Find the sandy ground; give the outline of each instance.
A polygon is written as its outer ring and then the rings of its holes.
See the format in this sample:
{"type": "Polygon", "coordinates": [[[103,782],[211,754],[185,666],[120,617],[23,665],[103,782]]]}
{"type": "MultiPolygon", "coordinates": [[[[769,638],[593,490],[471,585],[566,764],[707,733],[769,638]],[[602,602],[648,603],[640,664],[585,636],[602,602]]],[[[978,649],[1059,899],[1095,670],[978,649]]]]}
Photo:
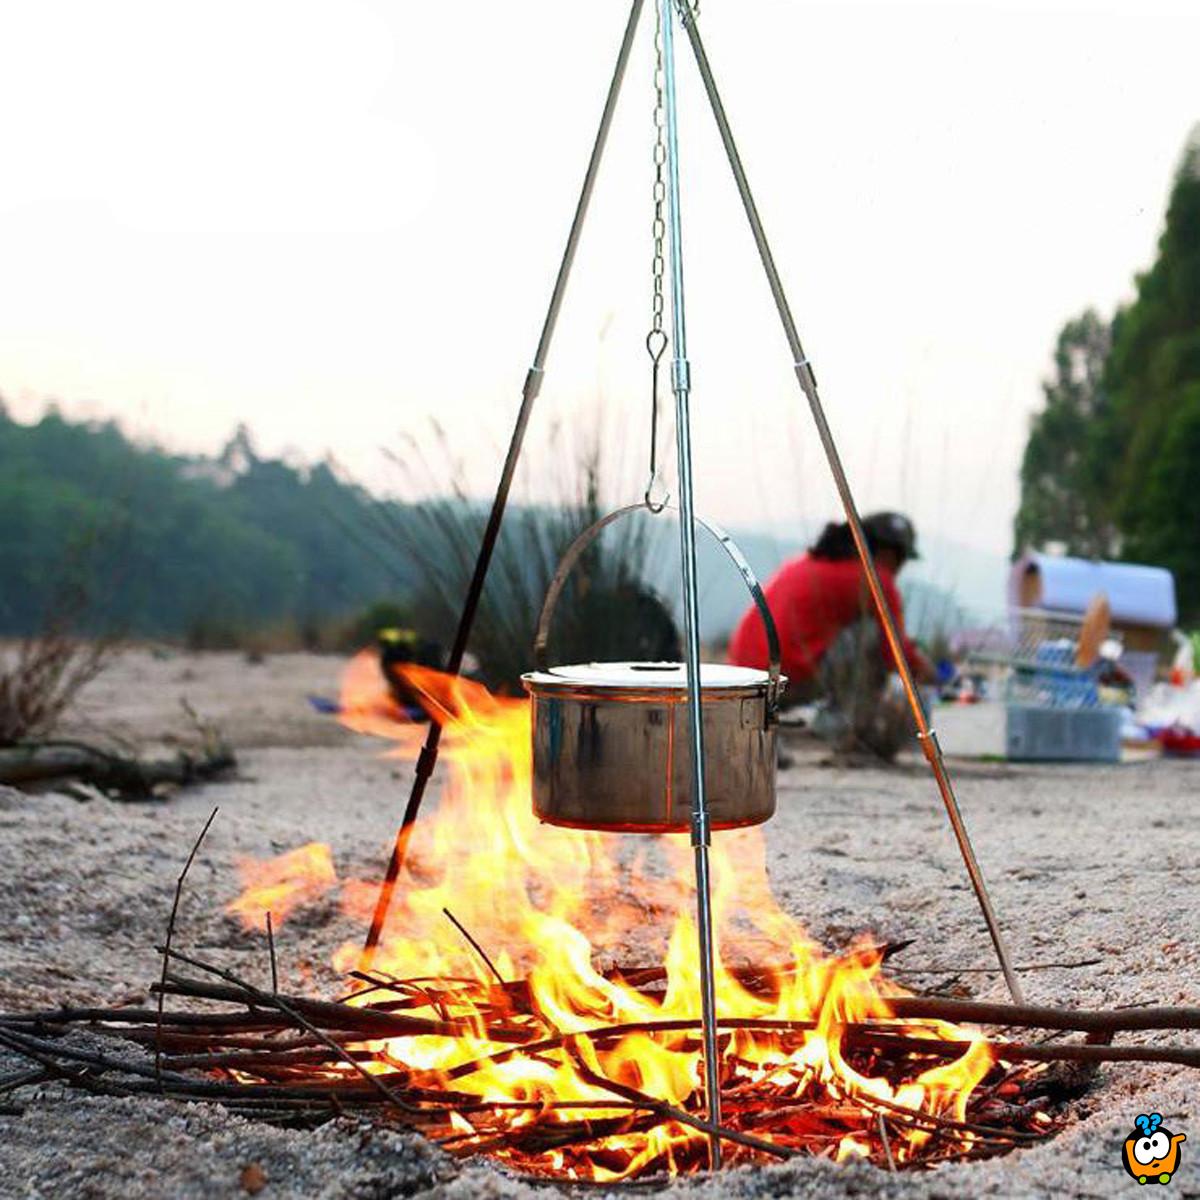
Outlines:
{"type": "MultiPolygon", "coordinates": [[[[144,743],[186,737],[190,725],[179,698],[217,721],[241,750],[241,777],[179,794],[165,802],[133,805],[0,791],[0,1008],[24,1008],[64,1000],[112,1003],[144,996],[159,967],[155,952],[180,864],[213,805],[222,809],[193,870],[180,915],[180,943],[261,979],[264,967],[261,939],[244,933],[221,909],[239,890],[234,860],[243,855],[266,857],[315,838],[331,843],[340,874],[377,875],[403,803],[409,767],[378,758],[374,744],[311,712],[304,696],[335,691],[340,664],[334,659],[285,655],[250,668],[236,655],[160,657],[129,653],[92,687],[72,720],[78,732],[105,730],[144,743]]],[[[952,764],[966,816],[1018,963],[1099,962],[1023,972],[1028,1000],[1077,1005],[1200,1004],[1198,765],[1158,760],[1110,767],[1022,767],[956,756],[952,764]]],[[[18,1114],[0,1110],[0,1197],[237,1197],[242,1168],[256,1162],[267,1175],[266,1197],[517,1196],[535,1193],[484,1164],[463,1167],[412,1138],[337,1124],[315,1133],[284,1132],[244,1122],[207,1106],[61,1097],[23,1092],[18,1114]]],[[[838,944],[858,930],[916,941],[893,965],[909,986],[1001,998],[1004,990],[932,781],[917,760],[889,769],[834,769],[802,746],[780,779],[779,810],[767,837],[769,871],[780,902],[818,937],[838,944]]],[[[892,1177],[868,1166],[806,1161],[675,1185],[695,1196],[1108,1196],[1136,1187],[1120,1168],[1118,1146],[1138,1113],[1158,1110],[1169,1128],[1191,1134],[1172,1192],[1200,1197],[1200,1077],[1177,1067],[1105,1069],[1055,1140],[993,1162],[892,1177]]],[[[330,904],[318,903],[281,929],[278,943],[286,987],[337,990],[326,956],[357,929],[330,904]]],[[[937,718],[952,750],[991,749],[998,713],[948,711],[937,718]]]]}

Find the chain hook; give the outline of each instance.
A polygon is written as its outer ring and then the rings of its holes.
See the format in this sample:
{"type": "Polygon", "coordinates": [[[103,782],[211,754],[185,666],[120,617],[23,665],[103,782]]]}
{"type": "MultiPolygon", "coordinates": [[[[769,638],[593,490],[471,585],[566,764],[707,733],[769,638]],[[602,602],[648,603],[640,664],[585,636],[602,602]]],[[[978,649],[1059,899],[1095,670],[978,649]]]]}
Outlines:
{"type": "Polygon", "coordinates": [[[657,467],[657,446],[659,367],[668,345],[668,337],[661,328],[654,328],[647,334],[645,345],[652,364],[650,452],[649,475],[644,495],[644,504],[649,511],[655,514],[661,513],[668,505],[670,495],[659,475],[657,467]]]}
{"type": "Polygon", "coordinates": [[[657,476],[651,479],[644,495],[643,502],[645,507],[650,513],[657,515],[663,512],[668,506],[671,498],[670,494],[657,476]],[[656,498],[653,486],[657,483],[659,490],[656,498]]]}

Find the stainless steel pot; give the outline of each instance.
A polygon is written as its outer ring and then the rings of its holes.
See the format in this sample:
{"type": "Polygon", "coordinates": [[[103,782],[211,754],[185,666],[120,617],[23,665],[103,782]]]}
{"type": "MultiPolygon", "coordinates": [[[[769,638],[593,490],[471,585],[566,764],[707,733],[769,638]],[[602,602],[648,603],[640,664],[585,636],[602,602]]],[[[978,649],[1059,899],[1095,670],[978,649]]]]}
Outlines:
{"type": "MultiPolygon", "coordinates": [[[[691,816],[691,754],[687,723],[686,668],[678,663],[592,663],[546,668],[544,658],[553,613],[568,575],[583,551],[608,524],[645,506],[633,505],[608,515],[584,531],[568,549],[546,594],[535,643],[537,670],[521,678],[533,701],[533,803],[535,814],[548,823],[576,828],[637,832],[682,832],[689,828],[691,816]]],[[[703,663],[701,673],[707,794],[714,829],[760,824],[775,811],[777,705],[783,684],[777,633],[762,590],[745,559],[725,533],[705,521],[696,520],[715,537],[738,568],[762,616],[766,628],[770,659],[769,671],[703,663]]]]}

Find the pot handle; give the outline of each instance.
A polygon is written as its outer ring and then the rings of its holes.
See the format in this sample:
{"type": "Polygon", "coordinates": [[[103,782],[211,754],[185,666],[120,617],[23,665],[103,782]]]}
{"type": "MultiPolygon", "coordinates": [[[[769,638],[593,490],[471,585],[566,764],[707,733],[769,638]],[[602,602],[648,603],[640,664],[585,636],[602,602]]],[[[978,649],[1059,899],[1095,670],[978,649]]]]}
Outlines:
{"type": "MultiPolygon", "coordinates": [[[[720,527],[696,515],[695,523],[707,530],[720,545],[737,569],[747,587],[763,621],[766,633],[769,660],[768,671],[767,710],[768,721],[773,719],[777,711],[781,692],[781,658],[778,632],[761,586],[751,567],[730,536],[720,527]]],[[[534,661],[538,670],[547,671],[545,654],[554,612],[568,577],[583,552],[606,527],[623,517],[646,509],[646,504],[639,502],[616,510],[604,516],[580,533],[567,549],[549,585],[539,618],[534,645],[534,661]]]]}

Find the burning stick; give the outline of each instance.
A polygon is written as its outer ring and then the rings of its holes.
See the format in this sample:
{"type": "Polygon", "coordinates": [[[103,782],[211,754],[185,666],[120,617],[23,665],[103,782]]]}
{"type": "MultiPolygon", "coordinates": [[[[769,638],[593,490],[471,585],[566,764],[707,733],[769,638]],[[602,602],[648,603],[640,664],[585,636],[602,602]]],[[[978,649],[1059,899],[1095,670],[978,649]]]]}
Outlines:
{"type": "Polygon", "coordinates": [[[665,1102],[657,1100],[636,1089],[613,1081],[593,1071],[583,1060],[578,1051],[578,1035],[566,1039],[565,1044],[574,1060],[581,1077],[601,1089],[637,1104],[643,1105],[660,1116],[690,1127],[704,1133],[784,1159],[794,1156],[793,1152],[774,1143],[706,1121],[665,1102]]]}
{"type": "Polygon", "coordinates": [[[878,1127],[881,1141],[885,1154],[887,1164],[890,1172],[896,1173],[896,1164],[893,1156],[888,1138],[884,1116],[881,1112],[878,1116],[878,1127]]]}
{"type": "Polygon", "coordinates": [[[499,971],[477,941],[468,931],[454,916],[448,908],[443,907],[442,911],[447,918],[462,935],[476,952],[495,978],[498,984],[503,987],[505,982],[499,971]]]}

